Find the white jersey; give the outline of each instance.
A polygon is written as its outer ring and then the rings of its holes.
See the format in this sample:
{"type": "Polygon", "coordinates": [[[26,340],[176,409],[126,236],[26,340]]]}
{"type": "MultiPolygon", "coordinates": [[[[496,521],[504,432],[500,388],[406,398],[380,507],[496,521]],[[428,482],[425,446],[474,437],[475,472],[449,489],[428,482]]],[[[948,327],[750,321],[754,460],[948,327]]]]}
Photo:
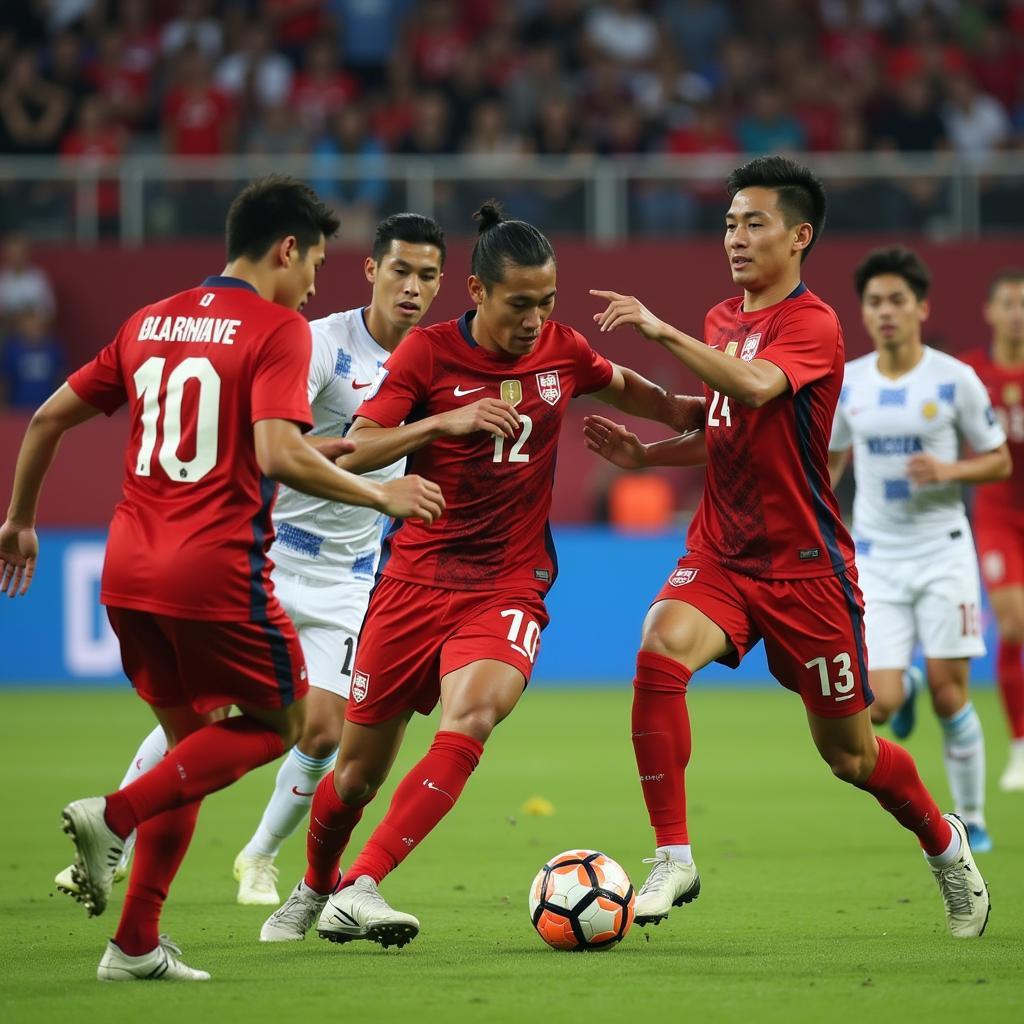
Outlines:
{"type": "Polygon", "coordinates": [[[912,455],[925,452],[946,463],[958,459],[961,437],[979,454],[997,449],[1006,440],[985,389],[974,370],[959,360],[925,346],[923,358],[905,375],[893,381],[878,372],[876,352],[847,363],[829,449],[840,452],[852,446],[856,487],[852,530],[858,551],[879,557],[910,558],[938,551],[956,532],[969,529],[959,482],[916,486],[909,481],[907,466],[912,455]]]}
{"type": "MultiPolygon", "coordinates": [[[[282,485],[272,514],[277,536],[269,554],[275,564],[294,574],[325,582],[343,582],[350,577],[369,582],[375,574],[380,552],[382,531],[388,518],[372,508],[351,506],[313,497],[282,485]]],[[[390,353],[371,338],[360,307],[310,322],[312,345],[308,391],[314,422],[312,435],[342,437],[352,424],[356,412],[390,353]]],[[[364,475],[377,481],[389,481],[404,474],[405,459],[364,475]]]]}

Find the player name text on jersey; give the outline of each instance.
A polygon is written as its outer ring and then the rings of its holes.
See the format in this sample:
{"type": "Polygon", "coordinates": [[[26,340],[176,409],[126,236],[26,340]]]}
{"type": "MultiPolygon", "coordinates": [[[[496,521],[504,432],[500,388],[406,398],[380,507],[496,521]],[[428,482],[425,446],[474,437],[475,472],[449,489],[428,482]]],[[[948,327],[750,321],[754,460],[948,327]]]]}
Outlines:
{"type": "Polygon", "coordinates": [[[242,320],[210,317],[172,316],[149,316],[142,321],[138,337],[140,341],[199,342],[232,345],[236,331],[241,324],[242,320]]]}

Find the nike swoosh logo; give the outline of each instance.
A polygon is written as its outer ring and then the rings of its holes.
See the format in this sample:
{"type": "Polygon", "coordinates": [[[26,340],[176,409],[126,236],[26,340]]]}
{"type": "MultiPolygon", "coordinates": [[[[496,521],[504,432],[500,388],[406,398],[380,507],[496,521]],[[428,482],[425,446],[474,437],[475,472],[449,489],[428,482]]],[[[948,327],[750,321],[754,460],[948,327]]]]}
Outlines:
{"type": "Polygon", "coordinates": [[[297,786],[292,786],[292,793],[297,796],[302,797],[313,796],[315,791],[305,792],[298,790],[297,786]]]}
{"type": "Polygon", "coordinates": [[[464,389],[460,386],[457,386],[454,390],[455,397],[463,397],[482,390],[487,386],[481,386],[469,389],[464,389]]]}
{"type": "Polygon", "coordinates": [[[353,389],[362,389],[370,386],[373,382],[360,383],[354,380],[353,379],[352,384],[353,389]]]}

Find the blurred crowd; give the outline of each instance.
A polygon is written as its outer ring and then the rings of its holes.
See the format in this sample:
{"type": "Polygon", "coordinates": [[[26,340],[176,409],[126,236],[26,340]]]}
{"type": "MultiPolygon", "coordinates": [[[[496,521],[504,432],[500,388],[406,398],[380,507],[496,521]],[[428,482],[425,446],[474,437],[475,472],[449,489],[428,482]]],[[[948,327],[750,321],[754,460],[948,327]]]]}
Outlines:
{"type": "MultiPolygon", "coordinates": [[[[497,165],[521,153],[571,159],[590,154],[749,154],[770,151],[851,152],[955,152],[980,163],[999,149],[1024,149],[1024,0],[376,0],[21,0],[0,4],[0,153],[116,156],[129,151],[197,155],[236,153],[358,156],[369,162],[381,154],[461,154],[497,165]]],[[[334,202],[371,220],[388,204],[388,184],[370,173],[352,182],[318,182],[334,202]]],[[[640,200],[640,225],[701,226],[700,189],[683,206],[640,200]]],[[[118,198],[112,183],[99,197],[101,217],[116,217],[118,198]]],[[[570,218],[581,196],[566,194],[547,205],[570,218]]],[[[902,189],[888,214],[900,226],[900,202],[930,201],[902,189]]]]}

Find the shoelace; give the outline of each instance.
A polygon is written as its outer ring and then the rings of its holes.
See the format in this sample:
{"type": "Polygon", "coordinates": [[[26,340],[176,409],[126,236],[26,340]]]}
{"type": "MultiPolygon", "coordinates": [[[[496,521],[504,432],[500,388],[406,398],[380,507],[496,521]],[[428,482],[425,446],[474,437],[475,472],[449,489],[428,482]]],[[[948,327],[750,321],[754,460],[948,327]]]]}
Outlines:
{"type": "Polygon", "coordinates": [[[647,879],[640,890],[639,895],[642,895],[664,883],[672,861],[668,855],[661,855],[656,857],[643,859],[642,863],[655,865],[647,879]]]}
{"type": "Polygon", "coordinates": [[[276,884],[279,874],[279,870],[271,861],[253,858],[250,862],[250,869],[253,875],[251,886],[254,890],[268,891],[276,888],[276,884]]]}
{"type": "Polygon", "coordinates": [[[311,916],[319,909],[312,900],[300,894],[292,893],[282,906],[272,915],[278,922],[293,926],[297,930],[307,931],[311,916]]]}
{"type": "Polygon", "coordinates": [[[159,934],[159,945],[165,952],[176,958],[182,956],[182,951],[167,934],[159,934]]]}
{"type": "Polygon", "coordinates": [[[938,881],[947,909],[951,915],[970,915],[973,911],[972,896],[966,875],[959,863],[955,863],[951,867],[937,876],[938,881]]]}

